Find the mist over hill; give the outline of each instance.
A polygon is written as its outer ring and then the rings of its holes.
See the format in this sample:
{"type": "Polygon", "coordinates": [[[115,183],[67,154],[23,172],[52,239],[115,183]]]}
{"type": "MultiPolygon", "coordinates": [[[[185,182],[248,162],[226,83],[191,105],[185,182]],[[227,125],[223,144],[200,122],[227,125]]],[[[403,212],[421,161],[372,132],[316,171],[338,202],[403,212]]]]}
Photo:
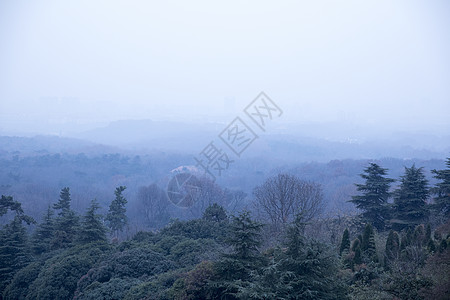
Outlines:
{"type": "MultiPolygon", "coordinates": [[[[350,124],[345,123],[297,123],[282,123],[276,124],[266,133],[262,133],[253,145],[246,151],[245,156],[252,157],[265,157],[278,160],[291,161],[318,161],[325,162],[330,160],[351,158],[360,159],[391,157],[400,158],[415,158],[428,159],[445,157],[450,151],[450,135],[444,133],[438,134],[427,132],[418,132],[414,133],[407,131],[401,132],[393,130],[380,132],[372,127],[363,127],[350,124]]],[[[83,141],[119,148],[125,151],[139,152],[164,151],[194,155],[201,151],[211,140],[215,139],[228,124],[224,122],[220,123],[191,123],[167,121],[137,120],[124,120],[113,122],[106,126],[67,135],[67,137],[76,138],[83,141]]]]}

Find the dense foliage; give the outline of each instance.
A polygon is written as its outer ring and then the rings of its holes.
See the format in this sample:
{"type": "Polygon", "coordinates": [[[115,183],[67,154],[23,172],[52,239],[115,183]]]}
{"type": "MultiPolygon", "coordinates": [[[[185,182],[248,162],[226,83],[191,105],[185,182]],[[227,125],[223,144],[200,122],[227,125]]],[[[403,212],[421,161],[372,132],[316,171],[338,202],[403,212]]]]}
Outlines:
{"type": "MultiPolygon", "coordinates": [[[[391,193],[385,189],[390,180],[378,179],[384,182],[381,205],[365,205],[362,215],[306,221],[301,211],[277,235],[276,242],[268,244],[267,240],[274,240],[265,234],[267,226],[245,209],[231,216],[225,208],[211,200],[212,204],[204,209],[202,217],[189,220],[173,220],[159,231],[140,231],[128,239],[118,237],[117,233],[126,223],[126,199],[122,194],[124,186],[118,187],[106,218],[100,213],[100,205],[94,199],[81,217],[71,209],[72,201],[69,188],[62,188],[58,202],[48,208],[40,224],[31,229],[34,220],[25,214],[20,203],[9,196],[1,196],[0,211],[4,224],[0,232],[0,299],[449,299],[450,223],[448,219],[438,224],[431,221],[445,209],[446,170],[435,171],[441,181],[435,188],[430,190],[422,169],[414,166],[406,169],[391,204],[388,200],[391,193]],[[340,223],[343,227],[337,238],[332,236],[340,223]],[[430,192],[435,192],[435,202],[428,204],[430,192]],[[108,233],[105,223],[111,228],[108,233]]],[[[369,199],[381,199],[370,195],[369,199]]]]}

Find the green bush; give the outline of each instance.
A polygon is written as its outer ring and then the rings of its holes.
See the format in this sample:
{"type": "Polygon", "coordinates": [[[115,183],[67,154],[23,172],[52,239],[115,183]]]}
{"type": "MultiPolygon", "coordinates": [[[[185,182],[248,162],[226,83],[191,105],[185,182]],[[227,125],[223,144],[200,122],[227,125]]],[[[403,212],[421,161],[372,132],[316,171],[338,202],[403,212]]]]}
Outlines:
{"type": "Polygon", "coordinates": [[[42,299],[71,299],[76,289],[78,280],[97,262],[101,259],[110,248],[108,245],[100,243],[86,244],[88,245],[74,247],[67,250],[46,261],[37,278],[29,287],[29,292],[26,298],[35,300],[42,299]]]}

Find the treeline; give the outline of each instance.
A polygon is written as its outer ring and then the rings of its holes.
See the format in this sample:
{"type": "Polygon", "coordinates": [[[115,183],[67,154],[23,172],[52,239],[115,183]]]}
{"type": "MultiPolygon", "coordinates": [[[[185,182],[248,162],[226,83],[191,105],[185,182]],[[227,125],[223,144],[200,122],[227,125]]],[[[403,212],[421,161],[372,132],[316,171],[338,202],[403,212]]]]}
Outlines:
{"type": "Polygon", "coordinates": [[[0,231],[0,292],[2,299],[394,299],[449,299],[450,225],[448,220],[450,188],[450,158],[446,169],[432,171],[439,181],[434,187],[429,187],[421,168],[406,168],[399,187],[392,194],[389,190],[392,180],[387,177],[386,170],[375,164],[370,164],[362,175],[366,183],[357,185],[360,194],[351,199],[362,211],[361,216],[348,216],[343,223],[348,229],[340,231],[339,244],[322,238],[320,234],[311,234],[315,229],[336,230],[337,219],[319,219],[324,197],[320,186],[288,174],[278,174],[254,189],[255,209],[251,212],[243,210],[232,215],[222,206],[209,199],[199,218],[187,221],[173,220],[159,231],[138,232],[132,239],[121,241],[120,233],[129,221],[126,214],[127,200],[123,194],[125,186],[117,187],[106,215],[99,214],[99,205],[94,199],[81,217],[71,208],[70,188],[62,188],[58,201],[49,207],[43,219],[29,235],[26,226],[37,222],[26,214],[20,203],[9,196],[1,196],[0,215],[10,221],[0,231]],[[430,194],[434,196],[433,202],[428,203],[430,194]]]}
{"type": "MultiPolygon", "coordinates": [[[[159,228],[167,225],[171,218],[187,219],[201,217],[198,211],[188,215],[182,210],[166,205],[168,201],[156,201],[160,211],[154,216],[147,200],[156,198],[147,196],[154,188],[153,184],[164,189],[167,185],[167,180],[171,175],[170,171],[193,161],[191,156],[166,153],[154,153],[140,156],[120,154],[93,154],[89,152],[77,154],[39,152],[32,156],[28,156],[24,153],[5,153],[0,150],[0,195],[10,195],[22,203],[22,207],[36,220],[40,220],[50,203],[57,199],[61,187],[70,186],[72,195],[72,208],[82,215],[94,196],[103,208],[108,208],[112,192],[118,185],[128,186],[126,193],[128,204],[127,214],[130,219],[130,231],[159,228]],[[142,206],[149,207],[142,210],[142,206]]],[[[345,201],[356,191],[353,183],[358,181],[358,173],[368,164],[368,160],[335,160],[328,163],[290,163],[283,166],[281,162],[265,158],[242,158],[235,163],[217,182],[223,189],[227,188],[231,192],[239,192],[248,196],[239,200],[243,207],[251,204],[253,188],[274,174],[275,169],[321,185],[324,198],[324,209],[329,212],[341,211],[343,213],[354,209],[354,205],[345,201]]],[[[442,168],[443,160],[407,160],[387,158],[375,161],[380,165],[389,168],[391,177],[398,178],[403,172],[403,165],[411,166],[414,161],[418,166],[425,166],[425,173],[433,185],[436,180],[429,175],[428,170],[442,168]]],[[[237,195],[227,194],[227,202],[233,203],[237,195]]],[[[233,211],[232,207],[224,205],[227,211],[233,211]]]]}
{"type": "Polygon", "coordinates": [[[350,288],[357,299],[427,299],[448,299],[450,292],[449,266],[450,260],[450,224],[449,220],[450,206],[450,159],[446,159],[447,169],[431,171],[439,181],[434,187],[430,187],[422,169],[414,166],[405,169],[405,173],[400,180],[400,184],[396,190],[390,192],[390,185],[394,180],[386,176],[387,170],[374,163],[370,164],[361,175],[365,183],[356,185],[360,195],[352,197],[352,201],[362,212],[359,218],[366,224],[362,233],[355,229],[353,239],[348,228],[344,230],[339,248],[342,266],[353,273],[350,288]],[[433,232],[430,224],[441,224],[433,232]],[[428,201],[431,194],[435,196],[432,201],[428,201]],[[392,197],[392,202],[388,201],[392,197]]]}
{"type": "Polygon", "coordinates": [[[120,187],[116,189],[116,196],[105,219],[113,238],[111,244],[106,237],[106,229],[96,211],[98,206],[94,200],[80,220],[70,208],[70,196],[68,187],[63,189],[59,200],[52,208],[58,212],[58,217],[51,217],[51,209],[28,241],[23,223],[34,223],[32,219],[24,215],[20,204],[9,197],[2,196],[1,206],[3,215],[8,210],[15,214],[14,220],[2,229],[0,253],[1,257],[2,294],[4,299],[210,299],[223,298],[227,299],[268,298],[295,295],[304,295],[308,298],[336,298],[345,295],[345,284],[337,277],[339,269],[338,258],[328,246],[305,238],[302,234],[304,224],[297,220],[289,226],[284,243],[278,247],[260,251],[262,225],[251,218],[249,212],[243,212],[236,216],[229,217],[224,209],[216,204],[207,207],[201,219],[186,221],[175,221],[157,233],[141,232],[128,241],[117,243],[114,232],[121,230],[126,222],[123,212],[126,201],[120,193],[125,189],[120,187]]]}
{"type": "MultiPolygon", "coordinates": [[[[450,186],[450,173],[448,169],[444,170],[431,170],[435,178],[440,180],[435,187],[430,188],[422,168],[418,168],[414,165],[409,168],[405,166],[405,173],[401,177],[399,186],[394,192],[390,192],[390,185],[395,180],[386,177],[387,170],[372,162],[364,171],[361,177],[365,179],[365,184],[356,184],[357,189],[362,195],[354,196],[351,201],[362,211],[362,218],[381,231],[387,228],[392,228],[396,230],[400,230],[426,222],[431,212],[436,217],[448,217],[450,210],[450,198],[449,194],[450,186]],[[432,192],[435,196],[432,203],[428,203],[429,197],[432,192]],[[389,198],[393,198],[393,203],[388,202],[389,198]]],[[[446,163],[450,168],[450,158],[446,163]]]]}

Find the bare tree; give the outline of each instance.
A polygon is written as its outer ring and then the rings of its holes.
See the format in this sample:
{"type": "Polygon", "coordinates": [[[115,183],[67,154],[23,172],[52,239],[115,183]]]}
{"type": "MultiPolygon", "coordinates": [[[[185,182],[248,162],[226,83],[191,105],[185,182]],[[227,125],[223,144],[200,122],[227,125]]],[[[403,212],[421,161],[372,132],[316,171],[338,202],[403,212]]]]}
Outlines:
{"type": "Polygon", "coordinates": [[[148,186],[143,186],[139,188],[137,196],[141,206],[147,225],[152,228],[156,228],[162,226],[167,221],[169,217],[168,212],[168,207],[169,203],[164,192],[157,184],[154,183],[148,186]]]}
{"type": "Polygon", "coordinates": [[[196,218],[200,218],[207,207],[215,203],[216,203],[224,207],[226,207],[225,199],[226,200],[225,194],[222,188],[217,184],[211,180],[205,177],[196,178],[195,184],[198,188],[193,197],[193,205],[189,209],[192,217],[196,218]]]}
{"type": "Polygon", "coordinates": [[[319,215],[323,207],[323,196],[321,187],[318,183],[304,181],[292,175],[286,174],[279,174],[270,178],[260,186],[256,187],[253,192],[255,198],[255,202],[258,212],[264,216],[269,218],[271,223],[277,226],[286,224],[292,221],[296,215],[301,215],[302,221],[307,222],[311,221],[314,217],[319,215]]]}
{"type": "Polygon", "coordinates": [[[247,196],[247,194],[241,190],[235,190],[225,189],[224,191],[226,199],[225,207],[228,213],[233,214],[241,210],[245,207],[245,199],[247,196]]]}

